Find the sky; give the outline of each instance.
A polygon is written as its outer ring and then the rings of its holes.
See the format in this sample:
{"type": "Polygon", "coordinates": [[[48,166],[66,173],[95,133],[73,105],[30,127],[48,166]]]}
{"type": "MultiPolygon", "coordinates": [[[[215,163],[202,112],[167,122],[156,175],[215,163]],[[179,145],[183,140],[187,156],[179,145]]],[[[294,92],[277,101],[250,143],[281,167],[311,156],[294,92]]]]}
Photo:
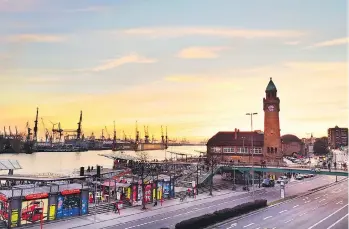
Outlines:
{"type": "MultiPolygon", "coordinates": [[[[111,134],[114,120],[118,136],[125,134],[134,136],[136,119],[142,135],[144,125],[149,126],[150,135],[160,138],[161,125],[168,127],[168,134],[171,139],[201,140],[210,137],[219,131],[240,130],[251,130],[248,112],[258,112],[253,121],[253,129],[264,130],[263,98],[270,76],[276,85],[281,103],[280,120],[281,134],[294,134],[300,137],[309,137],[311,132],[316,137],[327,136],[327,129],[336,126],[348,127],[348,79],[347,50],[349,39],[347,32],[347,2],[343,0],[330,1],[304,0],[283,1],[275,0],[178,0],[174,1],[150,0],[0,0],[0,83],[2,87],[0,126],[17,126],[20,131],[24,131],[27,120],[33,127],[36,107],[47,129],[52,129],[52,123],[61,122],[62,129],[76,129],[80,110],[83,110],[83,129],[86,136],[93,132],[99,137],[105,125],[111,134]]],[[[38,133],[42,136],[44,128],[41,121],[38,133]]]]}

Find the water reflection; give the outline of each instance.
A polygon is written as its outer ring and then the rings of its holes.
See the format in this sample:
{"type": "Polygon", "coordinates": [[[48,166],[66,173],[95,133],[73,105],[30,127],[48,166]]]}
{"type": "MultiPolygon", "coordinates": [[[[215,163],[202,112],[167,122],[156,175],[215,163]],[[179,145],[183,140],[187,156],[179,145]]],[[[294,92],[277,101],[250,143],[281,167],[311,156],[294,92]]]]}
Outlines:
{"type": "MultiPolygon", "coordinates": [[[[112,160],[98,155],[99,154],[107,153],[111,153],[111,150],[107,150],[105,151],[97,151],[77,152],[42,152],[31,154],[1,154],[0,159],[13,159],[18,160],[23,169],[13,172],[16,174],[22,174],[45,173],[49,172],[54,173],[68,173],[74,170],[78,170],[82,166],[94,166],[98,164],[105,167],[112,167],[112,160]]],[[[167,153],[163,150],[155,151],[148,151],[149,159],[156,159],[161,160],[165,158],[165,154],[169,160],[170,154],[168,151],[191,154],[199,155],[200,154],[194,150],[204,151],[206,150],[206,146],[174,146],[168,148],[167,153]]],[[[126,154],[133,156],[137,156],[135,152],[131,151],[125,151],[126,154]]],[[[1,174],[5,174],[9,171],[1,171],[1,174]]]]}

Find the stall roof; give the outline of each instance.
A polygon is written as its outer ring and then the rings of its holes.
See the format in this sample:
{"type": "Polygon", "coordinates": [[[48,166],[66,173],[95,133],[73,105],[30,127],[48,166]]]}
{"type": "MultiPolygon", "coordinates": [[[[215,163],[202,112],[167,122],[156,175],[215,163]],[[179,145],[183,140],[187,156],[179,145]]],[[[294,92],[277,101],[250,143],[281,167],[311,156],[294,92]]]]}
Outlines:
{"type": "Polygon", "coordinates": [[[7,170],[14,169],[12,170],[22,169],[22,168],[19,163],[18,160],[8,159],[2,159],[4,160],[0,160],[0,170],[7,170]]]}
{"type": "Polygon", "coordinates": [[[26,175],[0,175],[0,180],[6,180],[25,181],[44,182],[65,181],[63,180],[85,179],[89,177],[90,176],[72,176],[56,177],[44,176],[26,175]]]}
{"type": "Polygon", "coordinates": [[[99,156],[103,156],[108,158],[111,159],[119,159],[126,160],[136,161],[140,160],[136,157],[129,155],[128,155],[124,153],[116,152],[112,152],[114,153],[104,154],[99,154],[99,156]]]}
{"type": "Polygon", "coordinates": [[[21,186],[19,185],[10,190],[0,190],[0,194],[4,195],[8,198],[13,197],[24,196],[32,194],[46,193],[55,192],[61,192],[67,190],[82,189],[84,185],[76,183],[71,183],[73,184],[56,185],[57,187],[54,191],[52,186],[48,186],[36,187],[29,185],[23,185],[21,186]]]}

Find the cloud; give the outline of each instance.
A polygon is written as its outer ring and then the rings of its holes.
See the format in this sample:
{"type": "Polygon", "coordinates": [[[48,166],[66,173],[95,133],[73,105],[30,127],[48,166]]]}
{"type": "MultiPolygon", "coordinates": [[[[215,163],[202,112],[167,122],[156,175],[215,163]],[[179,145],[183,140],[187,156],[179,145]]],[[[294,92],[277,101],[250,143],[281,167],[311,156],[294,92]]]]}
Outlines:
{"type": "Polygon", "coordinates": [[[329,71],[334,73],[336,72],[340,72],[344,73],[347,72],[348,67],[348,63],[346,62],[287,62],[283,63],[283,65],[288,68],[294,69],[295,70],[299,70],[309,72],[307,71],[317,72],[321,71],[323,72],[327,72],[329,71]]]}
{"type": "Polygon", "coordinates": [[[106,61],[105,63],[96,67],[92,69],[92,71],[97,72],[113,69],[121,66],[126,64],[135,63],[143,63],[147,64],[150,63],[154,63],[158,61],[155,59],[144,57],[137,54],[132,54],[118,58],[106,61]]]}
{"type": "Polygon", "coordinates": [[[296,45],[300,44],[300,41],[288,41],[283,44],[288,45],[293,45],[291,46],[296,45]]]}
{"type": "Polygon", "coordinates": [[[66,38],[62,36],[54,35],[35,34],[21,34],[17,35],[9,36],[7,39],[7,41],[11,42],[26,43],[54,43],[61,42],[65,41],[66,38]]]}
{"type": "Polygon", "coordinates": [[[182,75],[177,76],[169,76],[165,77],[164,81],[175,82],[197,82],[202,80],[203,79],[198,76],[184,75],[182,75]]]}
{"type": "Polygon", "coordinates": [[[349,43],[349,37],[344,37],[346,38],[341,38],[325,41],[313,44],[313,45],[306,47],[309,49],[314,48],[325,47],[332,46],[336,46],[340,45],[347,44],[349,43]]]}
{"type": "Polygon", "coordinates": [[[213,59],[218,57],[220,51],[227,49],[226,47],[189,47],[180,51],[177,55],[177,57],[185,59],[213,59]]]}
{"type": "Polygon", "coordinates": [[[73,13],[78,12],[102,12],[107,10],[110,9],[109,7],[105,6],[91,6],[83,8],[71,9],[65,10],[65,12],[73,13]]]}
{"type": "Polygon", "coordinates": [[[0,0],[0,12],[21,12],[33,10],[37,8],[39,6],[40,0],[0,0]]]}
{"type": "Polygon", "coordinates": [[[267,30],[245,29],[241,29],[214,27],[174,27],[170,28],[160,27],[150,27],[148,28],[138,28],[123,30],[122,33],[129,35],[135,35],[148,36],[153,38],[168,37],[199,36],[212,36],[230,38],[236,37],[241,38],[286,38],[299,37],[304,35],[304,33],[299,31],[291,30],[267,30]]]}

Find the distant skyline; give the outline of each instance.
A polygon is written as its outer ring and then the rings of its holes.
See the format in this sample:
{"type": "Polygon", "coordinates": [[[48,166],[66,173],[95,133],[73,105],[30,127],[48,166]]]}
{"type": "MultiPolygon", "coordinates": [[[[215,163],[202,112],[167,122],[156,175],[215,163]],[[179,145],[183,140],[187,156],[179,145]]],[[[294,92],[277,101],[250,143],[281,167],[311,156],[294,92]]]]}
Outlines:
{"type": "Polygon", "coordinates": [[[328,128],[336,126],[348,127],[348,67],[347,50],[349,39],[347,32],[347,0],[334,1],[296,0],[291,1],[255,0],[234,1],[230,0],[180,0],[172,1],[150,0],[60,0],[55,1],[33,0],[0,0],[0,84],[2,88],[0,127],[1,133],[4,126],[17,126],[23,132],[27,121],[33,126],[37,106],[48,130],[53,128],[50,122],[61,122],[63,128],[76,129],[80,110],[84,111],[83,126],[85,137],[93,131],[98,137],[105,125],[112,134],[114,119],[119,137],[125,131],[127,135],[134,135],[136,119],[143,136],[143,125],[149,126],[150,135],[160,138],[160,125],[167,126],[170,138],[200,140],[210,137],[219,131],[250,130],[250,121],[247,112],[259,112],[254,118],[254,129],[263,130],[264,115],[262,99],[265,95],[265,89],[271,76],[276,86],[281,102],[280,120],[281,134],[294,134],[301,138],[311,133],[316,137],[326,136],[328,128]]]}

